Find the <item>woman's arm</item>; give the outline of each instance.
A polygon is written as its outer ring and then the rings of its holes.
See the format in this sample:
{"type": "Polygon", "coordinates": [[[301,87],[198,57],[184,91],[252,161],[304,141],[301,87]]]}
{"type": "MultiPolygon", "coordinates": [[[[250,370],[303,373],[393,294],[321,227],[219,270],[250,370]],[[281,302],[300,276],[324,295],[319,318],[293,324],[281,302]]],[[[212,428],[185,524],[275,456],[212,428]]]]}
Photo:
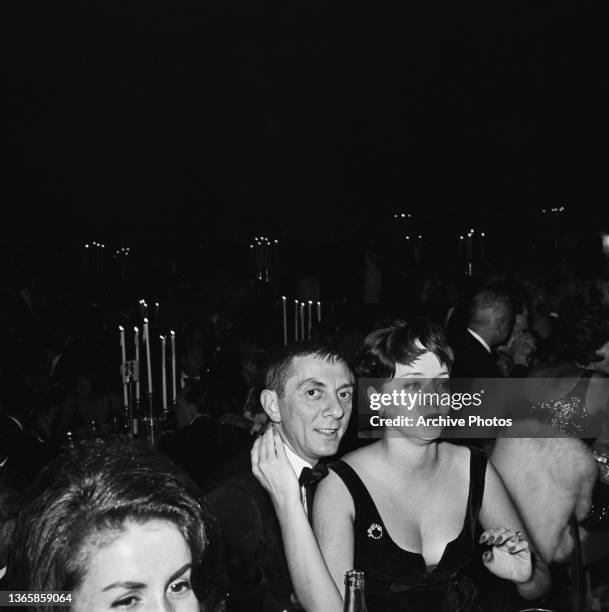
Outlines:
{"type": "Polygon", "coordinates": [[[327,476],[318,486],[314,501],[313,522],[314,531],[325,562],[337,588],[340,593],[344,592],[345,572],[354,569],[354,519],[355,511],[352,497],[340,477],[330,470],[327,476]]]}
{"type": "Polygon", "coordinates": [[[341,593],[330,574],[306,515],[300,496],[300,488],[295,474],[288,460],[280,437],[274,426],[255,441],[252,450],[252,472],[271,496],[280,525],[284,550],[294,590],[301,605],[309,612],[343,612],[343,603],[341,593]]]}
{"type": "Polygon", "coordinates": [[[519,541],[502,538],[502,546],[494,546],[491,554],[487,553],[483,557],[483,562],[488,569],[497,575],[514,581],[521,596],[528,599],[534,599],[539,597],[550,587],[550,576],[548,567],[530,546],[520,517],[510,498],[503,482],[493,465],[489,461],[486,471],[484,495],[479,517],[483,529],[496,532],[498,527],[503,527],[520,532],[522,535],[519,541]],[[529,578],[523,581],[512,578],[522,566],[532,562],[529,578]],[[528,560],[529,550],[531,562],[528,560]]]}

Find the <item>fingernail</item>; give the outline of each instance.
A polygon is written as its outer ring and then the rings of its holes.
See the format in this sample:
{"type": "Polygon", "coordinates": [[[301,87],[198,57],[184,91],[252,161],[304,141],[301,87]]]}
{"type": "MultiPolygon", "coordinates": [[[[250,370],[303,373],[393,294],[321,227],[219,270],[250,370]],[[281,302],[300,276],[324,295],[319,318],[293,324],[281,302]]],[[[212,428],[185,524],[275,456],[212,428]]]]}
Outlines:
{"type": "Polygon", "coordinates": [[[483,555],[483,559],[488,562],[492,560],[492,554],[490,551],[486,551],[483,555]]]}
{"type": "Polygon", "coordinates": [[[489,544],[493,544],[495,540],[495,536],[491,536],[488,540],[488,542],[489,544]]]}

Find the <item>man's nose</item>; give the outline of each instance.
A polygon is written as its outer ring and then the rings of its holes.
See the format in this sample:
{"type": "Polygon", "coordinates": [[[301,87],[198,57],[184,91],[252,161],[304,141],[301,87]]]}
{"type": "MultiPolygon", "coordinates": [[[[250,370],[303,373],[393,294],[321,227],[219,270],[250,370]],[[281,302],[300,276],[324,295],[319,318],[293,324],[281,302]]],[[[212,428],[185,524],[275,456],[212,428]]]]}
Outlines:
{"type": "Polygon", "coordinates": [[[329,416],[339,419],[343,417],[345,413],[345,411],[340,401],[336,396],[332,396],[329,400],[328,404],[325,408],[324,413],[329,416]]]}

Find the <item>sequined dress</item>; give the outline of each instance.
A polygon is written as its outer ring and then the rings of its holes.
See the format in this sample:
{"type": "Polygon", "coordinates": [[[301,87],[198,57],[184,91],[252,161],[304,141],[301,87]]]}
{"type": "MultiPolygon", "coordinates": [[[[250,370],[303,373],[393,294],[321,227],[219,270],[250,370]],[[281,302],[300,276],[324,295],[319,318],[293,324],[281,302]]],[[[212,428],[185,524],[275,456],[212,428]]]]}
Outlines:
{"type": "Polygon", "coordinates": [[[549,425],[569,436],[579,438],[593,431],[593,422],[596,418],[587,410],[586,401],[586,395],[593,371],[585,370],[572,390],[563,396],[555,399],[541,401],[532,405],[529,413],[530,417],[549,425]]]}
{"type": "MultiPolygon", "coordinates": [[[[590,414],[586,405],[586,396],[591,377],[595,374],[593,370],[585,370],[574,388],[568,393],[562,397],[533,404],[530,411],[529,416],[550,425],[571,437],[579,438],[589,446],[593,444],[602,427],[602,413],[590,414]]],[[[592,505],[589,515],[582,523],[584,527],[590,530],[606,528],[609,524],[609,486],[598,480],[592,495],[592,505]]]]}

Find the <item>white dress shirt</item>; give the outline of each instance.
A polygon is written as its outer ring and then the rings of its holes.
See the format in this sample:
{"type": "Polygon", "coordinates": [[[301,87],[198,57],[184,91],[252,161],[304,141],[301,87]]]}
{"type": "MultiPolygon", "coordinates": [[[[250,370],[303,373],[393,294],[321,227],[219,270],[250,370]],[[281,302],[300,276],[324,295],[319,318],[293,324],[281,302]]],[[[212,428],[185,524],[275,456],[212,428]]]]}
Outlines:
{"type": "MultiPolygon", "coordinates": [[[[313,466],[295,453],[283,442],[288,460],[298,479],[302,471],[305,467],[312,468],[313,466]]],[[[308,517],[307,505],[306,490],[304,486],[300,486],[301,498],[305,511],[308,517]]]]}

